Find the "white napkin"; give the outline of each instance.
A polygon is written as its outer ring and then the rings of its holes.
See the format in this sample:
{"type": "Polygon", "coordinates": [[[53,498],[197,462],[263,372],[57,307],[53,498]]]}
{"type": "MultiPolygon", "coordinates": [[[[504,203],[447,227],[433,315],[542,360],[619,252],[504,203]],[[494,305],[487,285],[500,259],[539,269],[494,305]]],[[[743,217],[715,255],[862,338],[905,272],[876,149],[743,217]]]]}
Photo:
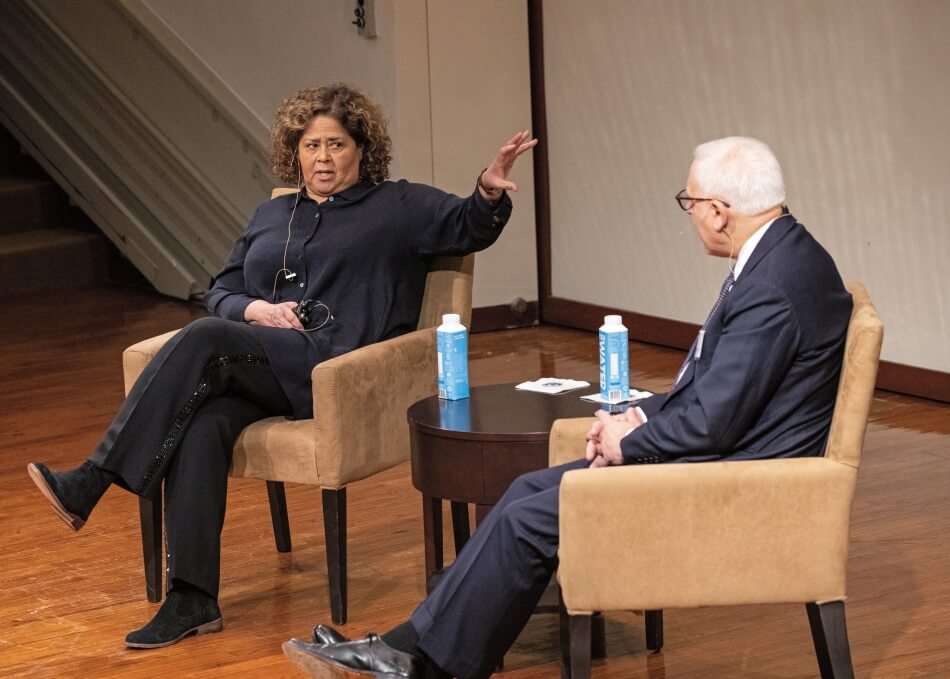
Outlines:
{"type": "Polygon", "coordinates": [[[590,386],[590,383],[585,381],[548,377],[533,381],[529,381],[518,384],[515,388],[517,389],[549,394],[554,394],[561,393],[584,387],[590,386]]]}

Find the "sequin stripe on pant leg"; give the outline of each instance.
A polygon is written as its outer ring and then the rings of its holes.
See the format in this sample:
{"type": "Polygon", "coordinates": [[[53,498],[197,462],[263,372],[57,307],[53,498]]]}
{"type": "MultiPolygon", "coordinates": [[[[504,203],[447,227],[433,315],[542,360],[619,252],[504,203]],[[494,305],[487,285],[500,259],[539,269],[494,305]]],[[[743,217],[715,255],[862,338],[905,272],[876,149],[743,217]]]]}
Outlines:
{"type": "Polygon", "coordinates": [[[210,377],[216,370],[236,365],[270,365],[267,357],[248,354],[223,356],[212,360],[204,367],[195,391],[177,415],[157,454],[153,459],[136,490],[139,495],[143,494],[148,485],[162,467],[167,457],[179,440],[182,430],[210,391],[210,377]]]}

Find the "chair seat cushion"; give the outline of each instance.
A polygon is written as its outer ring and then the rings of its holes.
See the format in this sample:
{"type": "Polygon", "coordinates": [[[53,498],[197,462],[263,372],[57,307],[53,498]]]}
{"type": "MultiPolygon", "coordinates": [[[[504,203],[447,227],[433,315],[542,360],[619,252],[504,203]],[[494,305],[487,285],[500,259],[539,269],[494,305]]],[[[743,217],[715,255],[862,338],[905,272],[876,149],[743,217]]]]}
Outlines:
{"type": "Polygon", "coordinates": [[[313,419],[291,420],[279,416],[264,419],[253,423],[244,429],[234,446],[231,475],[236,477],[319,485],[314,436],[314,423],[313,419]]]}

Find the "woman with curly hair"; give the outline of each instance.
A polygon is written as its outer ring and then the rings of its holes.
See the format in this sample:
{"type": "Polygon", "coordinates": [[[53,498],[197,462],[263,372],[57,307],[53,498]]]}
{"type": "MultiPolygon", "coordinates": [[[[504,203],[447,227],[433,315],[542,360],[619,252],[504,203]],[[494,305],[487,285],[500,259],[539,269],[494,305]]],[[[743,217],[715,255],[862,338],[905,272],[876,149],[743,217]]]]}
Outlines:
{"type": "Polygon", "coordinates": [[[173,644],[188,635],[220,631],[224,625],[217,603],[220,566],[220,535],[224,520],[227,480],[233,444],[246,425],[272,415],[300,419],[313,417],[310,372],[315,364],[359,347],[411,331],[416,327],[425,285],[428,258],[437,255],[463,255],[486,248],[497,239],[512,210],[507,191],[517,187],[507,178],[517,157],[538,143],[525,131],[512,137],[478,176],[472,194],[464,199],[422,184],[386,181],[392,144],[380,109],[358,90],[340,83],[301,91],[280,106],[271,132],[274,172],[281,180],[296,184],[297,192],[261,204],[204,298],[211,316],[192,322],[168,341],[139,377],[99,445],[79,468],[58,473],[37,462],[28,466],[30,476],[57,513],[74,530],[79,530],[111,483],[148,498],[156,494],[164,482],[168,596],[151,622],[126,636],[127,647],[156,648],[173,644]]]}

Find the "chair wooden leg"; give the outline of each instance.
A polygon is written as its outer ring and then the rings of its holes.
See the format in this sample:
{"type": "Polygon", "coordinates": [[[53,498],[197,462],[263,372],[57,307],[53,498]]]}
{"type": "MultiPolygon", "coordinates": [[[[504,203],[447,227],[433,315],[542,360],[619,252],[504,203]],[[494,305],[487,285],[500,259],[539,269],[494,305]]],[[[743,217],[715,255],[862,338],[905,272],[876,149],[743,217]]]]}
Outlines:
{"type": "Polygon", "coordinates": [[[606,619],[602,612],[596,612],[591,617],[591,647],[590,651],[592,659],[606,658],[606,619]]]}
{"type": "Polygon", "coordinates": [[[326,551],[332,621],[338,625],[345,624],[347,615],[347,563],[346,524],[346,487],[338,489],[322,489],[322,497],[326,551]]]}
{"type": "Polygon", "coordinates": [[[846,626],[844,601],[834,601],[822,604],[807,603],[806,608],[820,671],[821,679],[853,679],[854,675],[846,626]]]}
{"type": "Polygon", "coordinates": [[[658,653],[662,648],[664,642],[663,633],[663,610],[654,610],[652,611],[645,611],[645,627],[646,645],[647,649],[658,653]]]}
{"type": "Polygon", "coordinates": [[[559,604],[558,608],[559,620],[559,640],[561,679],[571,679],[570,650],[570,639],[569,616],[563,603],[563,599],[559,597],[559,604]]]}
{"type": "Polygon", "coordinates": [[[561,673],[562,679],[589,679],[590,675],[591,655],[591,615],[569,615],[563,602],[563,598],[559,597],[559,616],[561,663],[561,673]]]}
{"type": "Polygon", "coordinates": [[[154,499],[139,498],[140,521],[147,599],[153,603],[161,601],[163,597],[162,584],[163,578],[162,499],[158,493],[154,499]]]}
{"type": "Polygon", "coordinates": [[[290,552],[292,548],[291,537],[284,486],[283,482],[267,481],[266,483],[274,533],[277,552],[290,552]]]}
{"type": "Polygon", "coordinates": [[[590,675],[591,653],[591,615],[577,615],[569,617],[569,644],[571,679],[589,679],[590,675]]]}

